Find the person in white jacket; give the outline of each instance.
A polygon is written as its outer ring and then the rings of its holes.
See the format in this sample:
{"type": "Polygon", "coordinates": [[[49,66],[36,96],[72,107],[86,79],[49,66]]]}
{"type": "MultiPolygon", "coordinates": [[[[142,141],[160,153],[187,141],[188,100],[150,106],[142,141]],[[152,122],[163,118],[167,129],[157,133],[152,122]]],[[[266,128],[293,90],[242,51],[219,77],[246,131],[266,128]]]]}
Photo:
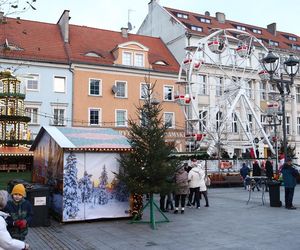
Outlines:
{"type": "Polygon", "coordinates": [[[8,193],[4,190],[0,190],[0,250],[20,250],[25,249],[23,250],[29,249],[29,245],[28,244],[24,242],[19,240],[13,239],[7,230],[7,225],[5,219],[5,218],[9,216],[9,214],[3,212],[2,210],[6,205],[8,197],[8,193]]]}
{"type": "Polygon", "coordinates": [[[202,175],[201,167],[198,163],[196,159],[193,159],[192,162],[192,169],[189,171],[188,176],[189,185],[190,191],[188,205],[186,206],[196,205],[196,206],[199,210],[200,206],[200,193],[201,179],[205,179],[204,178],[202,175]],[[193,196],[194,194],[194,202],[192,202],[193,196]]]}

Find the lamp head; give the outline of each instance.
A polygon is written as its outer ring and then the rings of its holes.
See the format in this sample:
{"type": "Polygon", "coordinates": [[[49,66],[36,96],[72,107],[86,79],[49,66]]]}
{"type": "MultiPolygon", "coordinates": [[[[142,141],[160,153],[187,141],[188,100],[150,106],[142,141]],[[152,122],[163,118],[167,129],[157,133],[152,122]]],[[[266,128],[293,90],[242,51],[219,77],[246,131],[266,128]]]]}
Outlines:
{"type": "Polygon", "coordinates": [[[263,68],[272,76],[276,71],[279,65],[279,57],[275,55],[272,51],[269,51],[267,55],[267,56],[262,59],[263,68]]]}
{"type": "Polygon", "coordinates": [[[284,68],[287,74],[292,78],[298,73],[299,69],[299,59],[296,58],[292,55],[290,55],[288,59],[284,62],[284,68]]]}

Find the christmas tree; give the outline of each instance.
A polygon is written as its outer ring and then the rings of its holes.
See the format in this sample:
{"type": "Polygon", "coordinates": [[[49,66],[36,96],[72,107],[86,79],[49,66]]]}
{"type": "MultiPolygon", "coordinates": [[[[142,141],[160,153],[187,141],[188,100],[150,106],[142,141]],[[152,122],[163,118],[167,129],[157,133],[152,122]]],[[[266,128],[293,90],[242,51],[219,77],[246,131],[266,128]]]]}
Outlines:
{"type": "MultiPolygon", "coordinates": [[[[169,124],[165,124],[162,117],[162,106],[153,96],[155,84],[151,85],[149,82],[146,89],[144,102],[137,108],[137,114],[141,121],[129,120],[129,134],[128,139],[133,150],[128,154],[122,155],[120,161],[121,169],[117,176],[119,180],[125,183],[129,191],[134,194],[150,194],[150,213],[153,213],[153,206],[157,207],[155,203],[153,203],[153,193],[161,193],[166,194],[174,190],[175,185],[171,180],[175,172],[176,167],[178,163],[176,159],[170,159],[169,157],[174,149],[174,144],[166,143],[165,138],[169,124]]],[[[152,218],[150,223],[155,227],[155,220],[152,218]]]]}
{"type": "Polygon", "coordinates": [[[84,171],[84,175],[78,182],[78,186],[81,192],[81,201],[82,203],[86,202],[90,202],[92,194],[93,188],[93,184],[91,179],[92,175],[88,174],[87,171],[84,171]]]}
{"type": "Polygon", "coordinates": [[[76,217],[79,210],[78,205],[78,193],[77,172],[77,168],[76,166],[77,160],[75,155],[72,151],[68,156],[66,160],[66,163],[64,167],[64,186],[63,191],[64,189],[63,202],[63,216],[65,219],[70,218],[74,218],[76,217]]]}

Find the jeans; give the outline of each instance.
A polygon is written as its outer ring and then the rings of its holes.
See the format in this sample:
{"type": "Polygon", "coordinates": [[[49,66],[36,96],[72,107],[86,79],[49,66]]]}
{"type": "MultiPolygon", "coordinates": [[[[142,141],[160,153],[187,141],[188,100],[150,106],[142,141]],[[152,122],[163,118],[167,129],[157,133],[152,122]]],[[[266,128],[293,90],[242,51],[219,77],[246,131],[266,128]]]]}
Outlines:
{"type": "Polygon", "coordinates": [[[192,204],[193,200],[192,202],[193,195],[195,195],[194,199],[197,207],[200,207],[200,187],[195,187],[197,188],[190,188],[189,200],[189,204],[192,204]]]}
{"type": "Polygon", "coordinates": [[[293,206],[293,202],[294,190],[296,188],[292,187],[294,188],[289,188],[285,187],[285,207],[287,207],[288,208],[293,206]]]}
{"type": "Polygon", "coordinates": [[[181,208],[183,208],[184,210],[186,198],[187,195],[185,194],[176,194],[175,197],[175,208],[178,208],[179,206],[179,200],[181,204],[181,208]]]}

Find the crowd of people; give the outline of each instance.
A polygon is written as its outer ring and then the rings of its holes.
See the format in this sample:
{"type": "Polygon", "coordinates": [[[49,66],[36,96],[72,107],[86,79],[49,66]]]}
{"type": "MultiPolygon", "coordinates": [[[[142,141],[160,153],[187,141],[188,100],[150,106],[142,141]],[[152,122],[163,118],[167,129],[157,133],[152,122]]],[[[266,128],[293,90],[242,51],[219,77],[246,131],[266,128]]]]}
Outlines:
{"type": "MultiPolygon", "coordinates": [[[[256,185],[251,185],[250,170],[246,163],[243,163],[240,170],[240,174],[243,180],[244,188],[249,191],[254,191],[255,188],[257,188],[257,191],[260,191],[260,183],[261,179],[259,178],[262,174],[263,171],[267,179],[265,187],[265,191],[269,191],[268,188],[269,184],[274,178],[274,171],[272,162],[270,156],[265,163],[260,166],[258,161],[256,160],[253,161],[252,170],[252,179],[256,185]]],[[[297,183],[297,179],[299,175],[299,171],[295,168],[293,166],[292,158],[287,157],[285,162],[282,163],[279,169],[279,172],[281,176],[285,191],[285,208],[293,210],[297,208],[293,204],[294,189],[297,183]]]]}
{"type": "Polygon", "coordinates": [[[200,210],[200,200],[203,194],[205,201],[205,207],[209,207],[208,197],[207,192],[207,187],[206,183],[207,177],[204,167],[204,161],[199,161],[196,159],[192,159],[190,166],[186,163],[185,163],[179,167],[175,174],[174,178],[177,188],[173,194],[166,195],[162,194],[160,196],[160,207],[161,211],[166,212],[174,209],[174,215],[179,213],[184,214],[185,210],[185,207],[194,207],[200,210]],[[173,196],[175,203],[173,208],[173,196]]]}

